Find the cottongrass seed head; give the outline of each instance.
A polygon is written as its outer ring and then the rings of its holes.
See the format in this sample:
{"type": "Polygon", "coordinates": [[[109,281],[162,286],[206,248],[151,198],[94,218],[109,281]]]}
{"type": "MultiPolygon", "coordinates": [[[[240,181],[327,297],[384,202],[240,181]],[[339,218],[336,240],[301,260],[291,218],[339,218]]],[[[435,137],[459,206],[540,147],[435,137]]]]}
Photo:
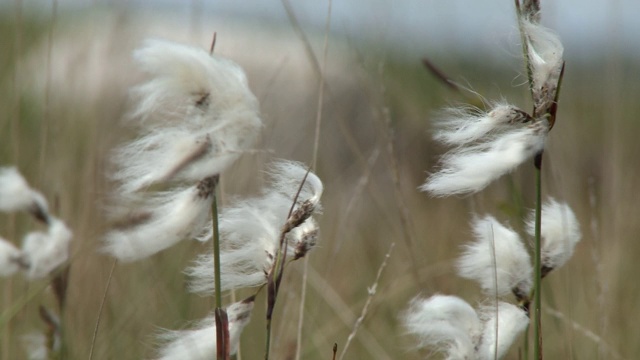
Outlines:
{"type": "Polygon", "coordinates": [[[505,302],[498,302],[498,305],[481,307],[479,313],[465,301],[455,296],[441,295],[434,295],[427,299],[414,299],[404,316],[404,324],[410,334],[415,335],[418,339],[420,347],[428,347],[432,350],[443,354],[447,360],[493,360],[504,356],[514,341],[528,325],[528,317],[524,311],[516,306],[505,302]]]}
{"type": "Polygon", "coordinates": [[[529,293],[532,285],[531,281],[533,270],[530,257],[525,246],[517,232],[503,225],[490,215],[485,217],[474,219],[472,223],[474,239],[472,243],[465,245],[463,253],[457,262],[458,274],[462,277],[477,281],[486,295],[491,296],[504,296],[513,292],[519,294],[524,295],[529,293]]]}
{"type": "Polygon", "coordinates": [[[46,277],[53,271],[69,259],[69,254],[70,246],[73,234],[63,221],[55,218],[51,217],[47,233],[39,232],[33,232],[26,235],[23,241],[22,248],[22,262],[28,266],[26,274],[29,279],[37,279],[46,277]]]}
{"type": "MultiPolygon", "coordinates": [[[[579,224],[575,215],[568,204],[557,202],[554,198],[550,198],[542,205],[541,230],[541,239],[542,237],[541,252],[542,270],[544,275],[554,269],[561,267],[570,259],[574,252],[575,247],[581,239],[581,233],[579,224]]],[[[532,211],[527,221],[527,231],[532,237],[535,236],[535,212],[532,211]]]]}
{"type": "MultiPolygon", "coordinates": [[[[263,189],[261,196],[238,201],[222,210],[219,220],[219,228],[221,243],[220,265],[224,270],[221,275],[222,291],[266,284],[269,270],[273,265],[283,230],[290,222],[288,216],[301,183],[305,179],[292,213],[309,212],[301,218],[302,222],[294,227],[286,236],[289,248],[288,254],[295,257],[301,257],[315,245],[318,233],[317,224],[311,215],[321,207],[320,200],[323,189],[321,180],[300,163],[288,161],[279,161],[271,164],[270,185],[263,189]]],[[[211,294],[214,290],[214,274],[213,257],[210,253],[198,257],[193,265],[185,271],[192,278],[191,285],[192,291],[204,294],[211,294]]],[[[209,226],[207,239],[211,237],[212,232],[209,226]]]]}
{"type": "MultiPolygon", "coordinates": [[[[216,331],[215,314],[211,315],[199,322],[193,329],[177,331],[168,331],[160,335],[159,339],[163,345],[158,352],[157,360],[180,360],[184,359],[197,360],[207,360],[215,358],[217,349],[216,338],[216,331]]],[[[237,352],[240,340],[241,332],[249,322],[254,303],[253,297],[244,301],[232,304],[226,309],[229,325],[229,338],[230,354],[233,355],[237,352]]]]}
{"type": "MultiPolygon", "coordinates": [[[[469,143],[461,143],[444,155],[440,161],[439,170],[429,176],[420,189],[438,197],[474,193],[482,190],[493,181],[512,171],[526,160],[541,152],[544,147],[548,129],[548,121],[542,120],[524,125],[515,123],[506,130],[494,135],[490,134],[475,141],[470,140],[482,132],[486,132],[484,125],[477,128],[470,125],[471,129],[466,131],[458,126],[459,130],[451,130],[438,133],[437,136],[444,141],[451,142],[466,138],[469,143]]],[[[514,107],[503,107],[493,110],[502,117],[502,121],[520,120],[522,115],[514,107]]]]}
{"type": "Polygon", "coordinates": [[[49,215],[47,202],[43,195],[29,187],[27,182],[15,167],[0,167],[0,211],[7,212],[26,211],[31,213],[45,223],[49,215]]]}
{"type": "Polygon", "coordinates": [[[119,169],[113,176],[121,185],[119,190],[125,194],[137,191],[155,183],[175,179],[194,182],[207,177],[220,174],[244,152],[253,145],[262,126],[257,100],[250,90],[243,70],[232,61],[209,53],[203,49],[161,40],[148,40],[143,47],[135,52],[134,56],[141,68],[151,76],[150,80],[131,91],[138,101],[132,115],[139,123],[142,136],[116,151],[114,159],[119,169]]]}
{"type": "Polygon", "coordinates": [[[20,270],[20,261],[22,254],[20,250],[10,242],[4,238],[0,237],[0,277],[6,277],[10,276],[14,274],[20,270]]]}

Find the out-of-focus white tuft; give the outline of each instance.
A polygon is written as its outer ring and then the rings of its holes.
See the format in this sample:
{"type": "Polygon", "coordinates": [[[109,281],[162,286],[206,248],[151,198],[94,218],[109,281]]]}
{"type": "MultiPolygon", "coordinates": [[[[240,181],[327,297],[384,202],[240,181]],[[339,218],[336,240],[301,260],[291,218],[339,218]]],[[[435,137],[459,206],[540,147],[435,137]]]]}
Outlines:
{"type": "Polygon", "coordinates": [[[436,351],[444,353],[447,359],[475,359],[475,347],[480,337],[482,330],[482,324],[475,310],[465,301],[455,296],[435,295],[427,299],[414,299],[411,303],[403,318],[404,324],[410,334],[414,335],[418,338],[420,347],[430,346],[436,351]]]}
{"type": "Polygon", "coordinates": [[[30,188],[27,182],[15,167],[0,167],[0,211],[8,212],[23,211],[38,212],[47,218],[48,215],[48,206],[46,200],[42,194],[30,188]]]}
{"type": "MultiPolygon", "coordinates": [[[[222,211],[219,220],[219,228],[221,243],[220,265],[224,270],[221,275],[221,286],[223,290],[262,285],[267,282],[267,275],[273,264],[279,245],[282,228],[285,224],[295,196],[307,171],[306,167],[299,163],[291,162],[277,162],[272,165],[270,185],[263,189],[261,196],[236,202],[222,211]]],[[[214,268],[213,257],[210,253],[198,257],[192,266],[185,271],[192,279],[190,286],[192,291],[204,294],[211,294],[214,290],[214,268]]],[[[300,194],[294,211],[305,202],[312,203],[315,210],[321,207],[320,200],[323,187],[322,183],[316,175],[310,172],[300,194]]],[[[295,257],[302,248],[300,241],[306,241],[315,243],[318,237],[296,238],[298,231],[310,230],[317,225],[312,218],[308,218],[300,226],[301,230],[294,228],[288,236],[288,254],[295,257]]],[[[211,238],[212,231],[208,223],[209,230],[205,240],[211,238]]]]}
{"type": "Polygon", "coordinates": [[[293,250],[294,260],[304,257],[316,245],[319,234],[319,227],[317,222],[312,218],[310,218],[287,234],[287,237],[289,245],[293,250]]]}
{"type": "MultiPolygon", "coordinates": [[[[541,226],[541,236],[542,240],[541,249],[541,256],[542,266],[549,271],[563,266],[572,256],[576,245],[581,239],[581,233],[579,224],[575,215],[567,203],[560,203],[550,197],[543,205],[542,209],[541,226]]],[[[531,236],[535,236],[535,212],[532,211],[527,222],[527,231],[531,236]]]]}
{"type": "Polygon", "coordinates": [[[20,269],[19,262],[22,255],[21,251],[12,244],[12,243],[1,237],[0,238],[0,277],[5,277],[10,276],[14,274],[20,269]]]}
{"type": "Polygon", "coordinates": [[[39,279],[47,276],[58,267],[68,260],[69,256],[70,244],[73,235],[70,229],[61,220],[51,217],[47,233],[37,232],[33,232],[26,235],[22,245],[23,261],[28,267],[26,274],[29,279],[39,279]]]}
{"type": "Polygon", "coordinates": [[[554,99],[563,63],[563,46],[558,36],[549,29],[538,24],[525,19],[522,23],[527,43],[528,53],[533,82],[532,86],[536,107],[546,106],[547,109],[554,99]]]}
{"type": "MultiPolygon", "coordinates": [[[[22,336],[22,341],[27,354],[27,360],[49,360],[49,350],[47,346],[47,337],[42,333],[35,332],[30,334],[22,336]]],[[[59,348],[60,344],[54,344],[54,349],[59,348]]]]}
{"type": "Polygon", "coordinates": [[[160,40],[149,40],[134,55],[143,70],[151,75],[152,79],[132,90],[138,101],[132,116],[140,121],[142,136],[117,150],[114,159],[120,169],[113,176],[121,185],[120,190],[125,194],[133,192],[158,182],[174,179],[178,180],[195,181],[221,173],[246,150],[252,146],[262,125],[259,115],[258,102],[248,87],[245,75],[241,68],[232,61],[209,53],[202,49],[160,40]]]}
{"type": "MultiPolygon", "coordinates": [[[[180,360],[184,359],[197,360],[206,360],[215,358],[217,349],[216,340],[216,332],[215,317],[213,314],[200,322],[192,330],[173,331],[169,331],[159,336],[160,340],[164,344],[159,351],[158,360],[180,360]]],[[[229,322],[230,352],[231,356],[237,352],[242,330],[249,323],[251,312],[253,308],[253,300],[231,304],[226,310],[229,322]]]]}
{"type": "Polygon", "coordinates": [[[153,198],[148,199],[137,217],[141,220],[137,224],[135,218],[131,223],[112,230],[105,236],[106,245],[104,250],[122,261],[132,261],[145,258],[176,244],[180,240],[197,237],[210,219],[209,215],[212,199],[211,193],[212,189],[203,189],[199,186],[202,182],[198,185],[163,193],[153,198]]]}
{"type": "Polygon", "coordinates": [[[542,120],[534,124],[524,127],[519,127],[500,136],[490,139],[486,142],[463,147],[456,148],[444,155],[441,161],[441,168],[438,172],[431,174],[427,180],[420,188],[434,196],[440,197],[478,192],[503,175],[512,171],[526,160],[543,150],[548,129],[547,121],[542,120]]]}
{"type": "Polygon", "coordinates": [[[481,341],[478,350],[478,359],[484,359],[488,360],[495,359],[500,359],[505,356],[507,352],[515,340],[527,327],[529,323],[529,319],[524,310],[512,304],[504,302],[498,302],[497,306],[487,306],[481,309],[480,316],[484,322],[481,341]]]}
{"type": "Polygon", "coordinates": [[[531,280],[533,271],[529,255],[519,235],[511,229],[504,226],[491,216],[487,216],[482,219],[478,218],[473,221],[474,242],[465,246],[463,254],[457,261],[458,274],[462,277],[474,280],[478,282],[487,296],[502,296],[510,294],[514,289],[523,294],[528,294],[531,288],[531,280]]]}
{"type": "Polygon", "coordinates": [[[484,112],[476,108],[465,107],[451,108],[444,110],[436,121],[436,126],[437,130],[434,135],[434,139],[448,145],[458,146],[470,143],[478,140],[489,134],[508,130],[516,124],[524,123],[528,120],[526,113],[514,106],[507,104],[497,104],[489,112],[484,112]]]}

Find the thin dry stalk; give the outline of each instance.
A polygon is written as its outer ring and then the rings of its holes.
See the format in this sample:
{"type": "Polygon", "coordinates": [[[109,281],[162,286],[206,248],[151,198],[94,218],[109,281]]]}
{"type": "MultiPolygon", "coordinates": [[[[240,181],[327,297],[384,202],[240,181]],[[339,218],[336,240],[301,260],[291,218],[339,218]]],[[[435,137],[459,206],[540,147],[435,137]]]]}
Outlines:
{"type": "Polygon", "coordinates": [[[117,262],[117,259],[114,259],[108,278],[107,282],[100,306],[98,311],[98,315],[92,338],[90,349],[89,358],[87,359],[92,360],[93,358],[94,350],[98,332],[102,317],[104,306],[106,302],[108,292],[117,262]]]}
{"type": "Polygon", "coordinates": [[[364,305],[359,318],[357,319],[355,323],[352,331],[348,337],[344,347],[339,358],[339,360],[343,359],[348,348],[350,344],[364,320],[374,296],[375,296],[378,285],[383,271],[386,266],[395,245],[393,242],[390,246],[388,251],[384,258],[384,259],[378,270],[375,280],[373,284],[368,290],[369,295],[364,305]]]}
{"type": "Polygon", "coordinates": [[[51,66],[51,59],[53,44],[53,37],[57,16],[58,0],[52,0],[52,8],[51,21],[48,34],[47,52],[46,65],[45,94],[43,108],[43,116],[41,124],[40,155],[40,160],[39,158],[41,176],[45,176],[46,172],[44,167],[45,163],[45,155],[51,150],[47,148],[47,141],[49,136],[50,122],[50,114],[51,108],[50,104],[51,92],[51,77],[52,73],[51,66]]]}

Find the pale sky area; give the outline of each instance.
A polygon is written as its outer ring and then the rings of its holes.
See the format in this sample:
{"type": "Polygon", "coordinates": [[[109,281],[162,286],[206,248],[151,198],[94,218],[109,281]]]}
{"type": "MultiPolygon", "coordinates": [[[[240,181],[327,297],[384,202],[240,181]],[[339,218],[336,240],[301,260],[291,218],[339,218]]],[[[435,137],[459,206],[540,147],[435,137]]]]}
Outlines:
{"type": "MultiPolygon", "coordinates": [[[[335,0],[332,4],[331,29],[333,34],[352,40],[366,39],[370,42],[391,45],[397,50],[412,53],[422,53],[435,46],[448,45],[452,50],[465,52],[490,49],[504,49],[504,44],[517,42],[513,0],[335,0]]],[[[543,0],[543,22],[560,34],[567,51],[575,56],[591,57],[614,51],[640,57],[640,0],[543,0]]],[[[183,18],[185,22],[194,21],[205,22],[209,19],[221,18],[232,20],[289,25],[281,0],[118,0],[105,1],[91,0],[57,0],[59,10],[118,7],[136,9],[148,14],[171,12],[173,18],[183,18]]],[[[289,0],[299,20],[306,32],[323,31],[327,13],[327,1],[289,0]]],[[[35,0],[22,0],[22,6],[29,11],[35,8],[44,13],[50,12],[53,1],[35,0]]],[[[18,1],[0,0],[2,11],[14,11],[18,1]]]]}

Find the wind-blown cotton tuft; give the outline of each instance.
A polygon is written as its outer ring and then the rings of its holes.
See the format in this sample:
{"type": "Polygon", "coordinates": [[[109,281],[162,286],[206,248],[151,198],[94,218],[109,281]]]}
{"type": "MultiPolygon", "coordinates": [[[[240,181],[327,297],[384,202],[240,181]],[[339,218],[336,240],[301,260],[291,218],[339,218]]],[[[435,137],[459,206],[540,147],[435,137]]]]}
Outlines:
{"type": "Polygon", "coordinates": [[[474,280],[478,282],[487,296],[502,296],[510,294],[515,290],[522,294],[528,294],[531,288],[532,268],[529,255],[519,235],[511,229],[504,226],[491,216],[474,219],[472,226],[475,238],[473,242],[465,246],[463,254],[457,261],[458,274],[462,277],[474,280]]]}
{"type": "Polygon", "coordinates": [[[419,188],[423,191],[427,191],[434,196],[440,197],[478,192],[483,189],[496,179],[512,171],[526,160],[538,153],[544,148],[545,140],[548,130],[547,122],[543,120],[525,127],[518,127],[498,137],[489,139],[485,142],[453,149],[442,157],[439,171],[430,175],[426,182],[419,188]]]}
{"type": "MultiPolygon", "coordinates": [[[[216,340],[216,330],[215,317],[212,313],[211,315],[197,324],[193,329],[178,331],[169,331],[160,335],[160,339],[164,344],[159,351],[158,360],[181,360],[185,359],[194,360],[204,360],[215,359],[217,347],[216,340]]],[[[232,304],[226,309],[229,322],[229,337],[230,355],[237,353],[241,333],[245,326],[249,323],[251,312],[253,308],[253,301],[247,302],[240,302],[232,304]]]]}
{"type": "Polygon", "coordinates": [[[22,248],[23,257],[22,260],[28,267],[26,274],[29,279],[37,279],[45,277],[58,267],[67,261],[69,257],[69,249],[73,234],[63,221],[55,218],[51,217],[47,233],[39,232],[33,232],[26,235],[23,241],[22,248]]]}
{"type": "Polygon", "coordinates": [[[27,182],[15,167],[0,167],[0,211],[8,212],[23,211],[29,211],[41,217],[45,220],[48,215],[48,205],[43,195],[36,191],[30,188],[27,182]]]}
{"type": "Polygon", "coordinates": [[[529,318],[524,310],[512,304],[504,302],[498,302],[497,306],[489,306],[482,308],[480,317],[484,320],[481,344],[478,349],[479,359],[487,359],[487,360],[504,357],[514,342],[527,327],[529,323],[529,318]]]}
{"type": "Polygon", "coordinates": [[[551,104],[554,99],[563,63],[563,46],[558,36],[549,29],[538,24],[525,19],[522,23],[527,42],[528,56],[532,73],[532,87],[536,108],[542,108],[547,109],[551,104]]]}
{"type": "Polygon", "coordinates": [[[132,261],[148,257],[169,247],[184,239],[196,238],[210,220],[210,209],[212,200],[211,189],[203,189],[202,182],[198,185],[163,193],[155,198],[147,199],[138,216],[142,220],[138,223],[127,224],[112,230],[105,236],[106,245],[104,250],[122,261],[132,261]]]}
{"type": "Polygon", "coordinates": [[[202,49],[160,40],[149,40],[134,55],[141,68],[150,75],[150,79],[132,91],[138,101],[132,116],[140,122],[141,137],[115,151],[114,159],[119,169],[113,176],[121,185],[120,190],[125,194],[137,191],[155,183],[174,179],[194,182],[221,173],[246,150],[252,146],[262,125],[259,117],[257,100],[248,87],[245,74],[238,65],[227,59],[209,53],[202,49]]]}
{"type": "MultiPolygon", "coordinates": [[[[543,271],[549,271],[563,266],[572,256],[576,245],[581,239],[580,227],[576,217],[569,205],[565,203],[561,203],[550,197],[542,206],[541,229],[541,236],[542,240],[541,249],[541,258],[543,271]]],[[[535,236],[535,212],[532,211],[527,222],[527,231],[531,236],[535,236]]]]}
{"type": "Polygon", "coordinates": [[[21,251],[17,248],[10,242],[0,236],[0,277],[5,277],[10,276],[14,274],[20,269],[19,264],[19,260],[21,257],[21,251]]]}
{"type": "Polygon", "coordinates": [[[453,360],[462,359],[474,359],[475,345],[480,337],[482,330],[482,324],[475,310],[465,301],[455,296],[435,295],[427,299],[414,299],[411,303],[409,308],[404,315],[403,322],[409,333],[416,336],[421,347],[430,346],[436,351],[444,353],[447,359],[453,360]]]}
{"type": "MultiPolygon", "coordinates": [[[[261,196],[239,201],[222,210],[219,220],[219,228],[221,243],[220,265],[224,270],[221,274],[221,287],[223,291],[231,289],[263,285],[267,280],[267,275],[273,264],[279,246],[282,229],[288,221],[288,216],[296,193],[307,171],[303,164],[286,161],[271,164],[271,182],[262,192],[261,196]]],[[[210,253],[198,257],[192,266],[185,271],[192,279],[190,286],[192,291],[204,294],[211,294],[214,290],[214,268],[213,257],[210,253]]],[[[313,204],[312,211],[321,207],[319,202],[323,187],[322,182],[315,174],[309,173],[293,212],[308,204],[313,204]]],[[[288,254],[295,257],[298,252],[301,241],[315,242],[317,238],[296,239],[297,232],[314,227],[315,221],[310,217],[297,226],[303,230],[294,229],[288,234],[289,244],[288,254]]],[[[207,239],[211,237],[212,232],[209,226],[207,239]]]]}
{"type": "Polygon", "coordinates": [[[498,104],[486,113],[478,109],[465,107],[459,108],[450,108],[443,111],[438,119],[436,123],[437,130],[434,135],[434,139],[448,145],[464,145],[478,140],[489,134],[507,130],[514,125],[526,122],[529,119],[526,113],[514,106],[507,104],[498,104]]]}

